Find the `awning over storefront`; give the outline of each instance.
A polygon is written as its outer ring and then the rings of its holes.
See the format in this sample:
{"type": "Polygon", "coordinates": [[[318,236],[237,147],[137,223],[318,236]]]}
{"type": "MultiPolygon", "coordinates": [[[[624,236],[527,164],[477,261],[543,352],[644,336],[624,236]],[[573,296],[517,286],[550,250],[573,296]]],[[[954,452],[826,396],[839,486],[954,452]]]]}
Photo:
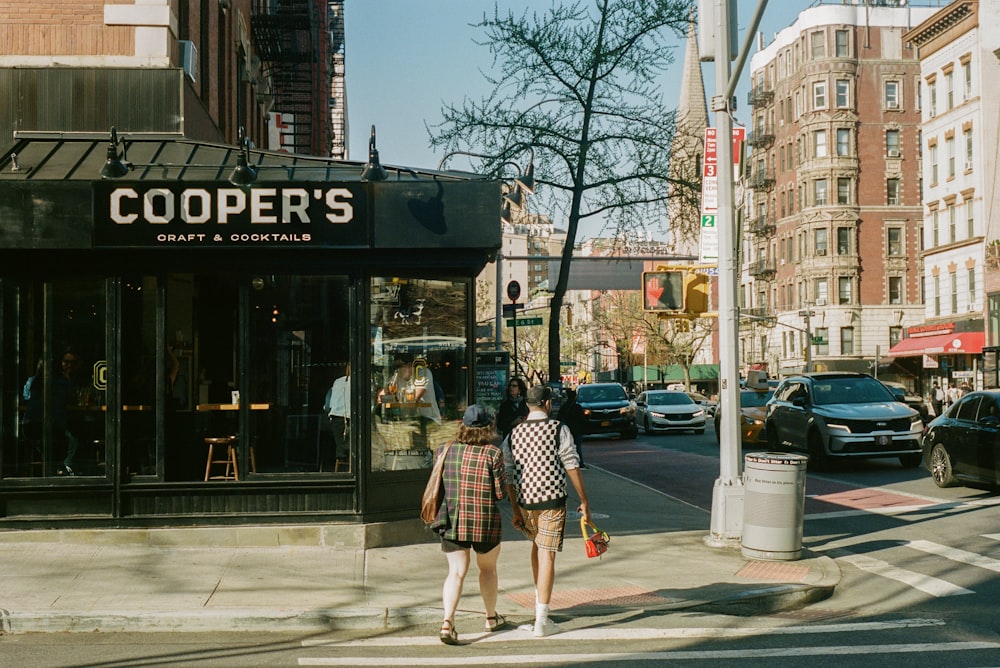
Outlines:
{"type": "Polygon", "coordinates": [[[910,356],[950,354],[981,354],[986,335],[982,332],[963,332],[905,339],[889,350],[888,357],[903,357],[910,356]]]}

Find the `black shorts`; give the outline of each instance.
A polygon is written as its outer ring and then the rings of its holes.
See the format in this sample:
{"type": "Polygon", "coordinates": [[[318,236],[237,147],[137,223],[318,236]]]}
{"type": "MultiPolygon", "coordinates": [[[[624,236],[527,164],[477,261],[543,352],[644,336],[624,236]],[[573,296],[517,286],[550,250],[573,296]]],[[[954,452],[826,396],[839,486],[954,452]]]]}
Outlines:
{"type": "Polygon", "coordinates": [[[498,546],[499,542],[494,543],[466,541],[451,541],[441,537],[442,551],[446,553],[462,550],[472,549],[478,554],[484,554],[489,552],[498,546]]]}

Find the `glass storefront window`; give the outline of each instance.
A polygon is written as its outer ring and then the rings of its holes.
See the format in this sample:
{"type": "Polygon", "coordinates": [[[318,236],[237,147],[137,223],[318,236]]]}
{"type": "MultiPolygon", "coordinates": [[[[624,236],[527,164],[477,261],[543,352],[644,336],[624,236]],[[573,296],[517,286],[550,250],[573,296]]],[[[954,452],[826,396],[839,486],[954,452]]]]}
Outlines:
{"type": "Polygon", "coordinates": [[[3,341],[16,342],[16,354],[5,360],[2,414],[2,473],[4,477],[106,476],[107,363],[105,334],[106,312],[105,282],[103,278],[75,277],[71,280],[41,281],[5,281],[3,285],[3,341]]]}
{"type": "Polygon", "coordinates": [[[455,436],[467,403],[468,373],[466,351],[469,292],[467,283],[402,277],[374,277],[371,282],[372,396],[371,414],[372,424],[371,468],[376,471],[430,468],[434,448],[455,436]]]}

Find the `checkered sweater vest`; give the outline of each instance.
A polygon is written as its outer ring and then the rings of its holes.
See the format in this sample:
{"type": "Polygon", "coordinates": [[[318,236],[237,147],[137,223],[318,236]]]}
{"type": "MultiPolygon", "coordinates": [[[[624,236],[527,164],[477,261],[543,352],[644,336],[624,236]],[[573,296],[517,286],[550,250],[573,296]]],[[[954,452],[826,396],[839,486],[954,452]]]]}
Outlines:
{"type": "Polygon", "coordinates": [[[513,429],[510,438],[511,453],[513,457],[518,485],[518,503],[528,509],[567,497],[566,485],[567,475],[558,454],[560,421],[552,419],[525,421],[513,429]]]}

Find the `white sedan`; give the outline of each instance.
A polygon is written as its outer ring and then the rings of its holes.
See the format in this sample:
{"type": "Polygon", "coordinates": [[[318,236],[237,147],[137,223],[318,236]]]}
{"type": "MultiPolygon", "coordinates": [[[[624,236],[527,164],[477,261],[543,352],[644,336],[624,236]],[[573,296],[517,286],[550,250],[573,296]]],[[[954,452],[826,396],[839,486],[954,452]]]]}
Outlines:
{"type": "Polygon", "coordinates": [[[641,393],[635,400],[635,425],[642,428],[647,434],[657,431],[692,431],[698,434],[704,433],[706,422],[706,411],[684,391],[654,390],[641,393]]]}

